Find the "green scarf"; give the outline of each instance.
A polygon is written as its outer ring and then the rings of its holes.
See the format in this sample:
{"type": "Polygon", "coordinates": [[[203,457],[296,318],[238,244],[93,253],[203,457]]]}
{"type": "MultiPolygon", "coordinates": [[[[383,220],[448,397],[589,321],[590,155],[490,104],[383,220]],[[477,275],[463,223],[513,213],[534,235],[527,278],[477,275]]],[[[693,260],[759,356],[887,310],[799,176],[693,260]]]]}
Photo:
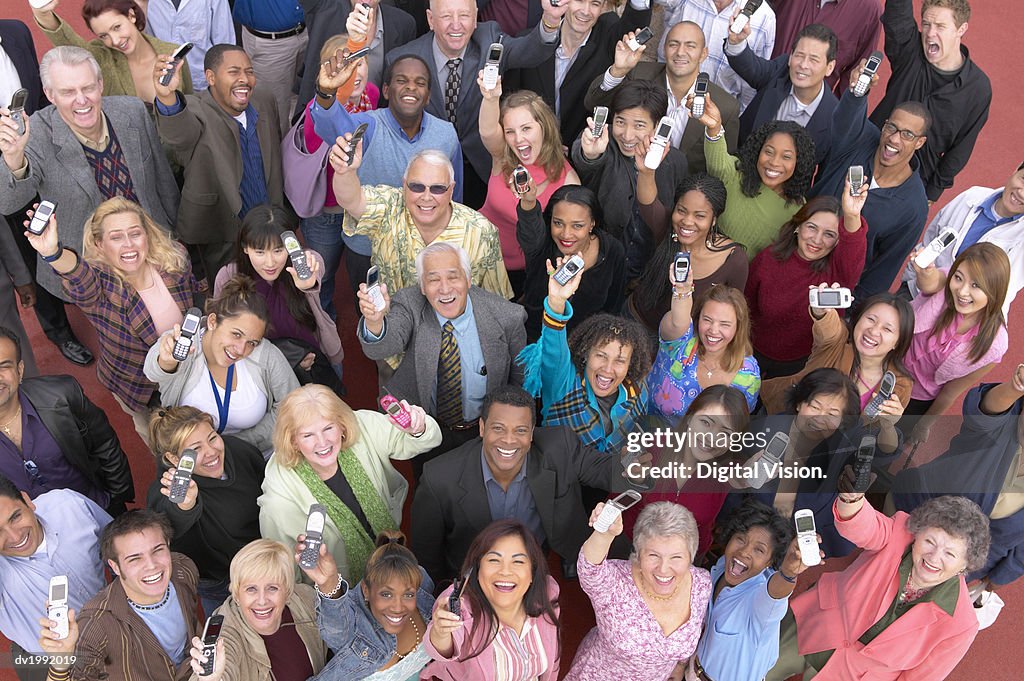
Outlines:
{"type": "MultiPolygon", "coordinates": [[[[338,529],[344,543],[349,565],[349,575],[343,575],[351,585],[362,579],[366,563],[375,547],[375,539],[368,536],[362,525],[348,507],[326,486],[307,461],[302,460],[294,471],[319,503],[326,507],[329,518],[338,529]]],[[[396,525],[385,504],[354,454],[349,450],[343,450],[338,457],[338,463],[375,535],[386,529],[396,529],[396,525]]]]}

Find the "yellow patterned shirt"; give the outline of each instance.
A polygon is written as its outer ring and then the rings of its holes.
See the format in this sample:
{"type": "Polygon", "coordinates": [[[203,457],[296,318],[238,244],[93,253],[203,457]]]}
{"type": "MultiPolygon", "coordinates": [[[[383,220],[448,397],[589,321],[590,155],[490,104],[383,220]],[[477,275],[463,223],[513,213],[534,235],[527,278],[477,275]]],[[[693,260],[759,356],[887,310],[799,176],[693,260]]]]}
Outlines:
{"type": "MultiPolygon", "coordinates": [[[[415,266],[416,255],[427,246],[406,207],[402,189],[386,185],[363,186],[366,208],[358,222],[346,213],[343,226],[345,234],[351,236],[360,234],[368,236],[372,243],[372,262],[379,268],[380,278],[392,292],[408,286],[418,285],[415,266]]],[[[513,293],[502,258],[497,229],[479,212],[453,201],[453,212],[448,225],[435,240],[459,246],[467,252],[471,264],[472,284],[511,300],[513,293]]]]}

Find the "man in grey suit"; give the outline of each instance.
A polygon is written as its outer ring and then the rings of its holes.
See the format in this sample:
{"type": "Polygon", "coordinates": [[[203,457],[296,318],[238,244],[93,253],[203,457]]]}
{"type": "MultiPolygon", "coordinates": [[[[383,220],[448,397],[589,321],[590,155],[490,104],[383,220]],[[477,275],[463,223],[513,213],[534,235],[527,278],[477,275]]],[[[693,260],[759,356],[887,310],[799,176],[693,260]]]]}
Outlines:
{"type": "Polygon", "coordinates": [[[364,283],[358,293],[361,319],[356,332],[365,354],[369,359],[380,360],[405,353],[387,386],[394,395],[421,406],[440,423],[443,437],[441,445],[412,461],[417,481],[426,461],[475,437],[484,396],[492,389],[510,383],[521,386],[524,371],[513,360],[526,344],[525,311],[521,306],[470,284],[469,258],[464,250],[447,242],[433,242],[417,255],[416,266],[420,289],[408,286],[389,298],[385,284],[379,287],[384,307],[375,304],[364,283]],[[457,372],[452,386],[445,381],[445,367],[457,372]]]}
{"type": "Polygon", "coordinates": [[[464,204],[476,209],[483,206],[492,160],[479,136],[478,119],[482,96],[476,82],[478,71],[484,67],[491,43],[501,42],[504,47],[500,70],[538,66],[551,57],[555,48],[562,17],[569,8],[569,3],[564,1],[552,8],[549,0],[542,0],[543,16],[541,22],[525,36],[512,38],[504,35],[496,22],[477,23],[477,6],[474,0],[431,0],[427,15],[431,31],[407,44],[392,49],[385,58],[388,65],[403,55],[414,54],[434,66],[434,81],[427,110],[430,114],[454,124],[463,149],[464,169],[464,204]]]}
{"type": "MultiPolygon", "coordinates": [[[[696,121],[690,121],[690,112],[686,105],[687,96],[691,94],[702,64],[708,55],[704,33],[698,25],[690,21],[683,21],[671,27],[665,40],[665,62],[639,62],[646,46],[634,52],[626,43],[629,34],[616,44],[614,62],[605,72],[594,79],[585,98],[585,108],[592,109],[596,106],[609,106],[624,82],[634,79],[665,85],[669,98],[667,116],[675,121],[672,137],[672,144],[686,155],[690,173],[706,171],[703,147],[704,127],[696,121]]],[[[708,94],[722,113],[726,140],[730,153],[736,152],[739,129],[739,104],[736,98],[711,81],[708,94]]]]}
{"type": "MultiPolygon", "coordinates": [[[[98,63],[85,49],[65,45],[48,51],[40,62],[40,75],[44,92],[55,105],[36,111],[26,122],[26,133],[20,136],[9,116],[0,119],[0,151],[4,162],[0,166],[0,213],[12,213],[36,196],[58,203],[60,241],[78,250],[83,246],[83,225],[100,202],[119,195],[138,202],[157,223],[169,228],[177,217],[179,191],[156,131],[142,102],[134,96],[102,97],[103,83],[98,63]]],[[[48,266],[37,269],[38,283],[55,295],[63,298],[59,276],[48,266]]]]}

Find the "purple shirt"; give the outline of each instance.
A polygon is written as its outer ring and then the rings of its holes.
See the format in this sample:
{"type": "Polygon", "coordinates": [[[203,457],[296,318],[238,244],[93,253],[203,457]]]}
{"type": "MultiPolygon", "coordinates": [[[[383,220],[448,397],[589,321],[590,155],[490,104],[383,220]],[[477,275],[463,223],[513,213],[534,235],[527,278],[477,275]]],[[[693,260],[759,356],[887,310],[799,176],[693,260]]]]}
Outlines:
{"type": "MultiPolygon", "coordinates": [[[[318,353],[322,352],[320,344],[313,331],[299,323],[292,315],[288,308],[285,297],[281,295],[279,285],[280,279],[271,284],[262,279],[257,279],[256,284],[257,292],[264,296],[267,302],[271,323],[266,336],[269,339],[289,338],[301,340],[310,345],[318,353]]],[[[290,276],[287,272],[282,272],[281,277],[290,276]]],[[[303,302],[307,300],[303,297],[303,302]]]]}

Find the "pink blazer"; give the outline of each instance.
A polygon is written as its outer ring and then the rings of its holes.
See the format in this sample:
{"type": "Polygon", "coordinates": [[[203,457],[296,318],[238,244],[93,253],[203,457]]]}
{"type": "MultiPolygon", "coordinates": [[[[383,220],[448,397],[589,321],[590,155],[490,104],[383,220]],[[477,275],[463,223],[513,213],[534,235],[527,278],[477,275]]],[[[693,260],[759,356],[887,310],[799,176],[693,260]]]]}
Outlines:
{"type": "Polygon", "coordinates": [[[791,605],[797,624],[798,650],[801,655],[832,649],[836,650],[823,670],[815,677],[816,681],[851,681],[865,679],[873,681],[939,681],[945,678],[966,653],[978,632],[978,622],[970,601],[963,576],[959,577],[959,597],[952,617],[934,603],[926,603],[913,607],[866,646],[857,641],[892,604],[899,588],[898,568],[904,552],[914,539],[907,529],[908,514],[899,511],[890,519],[866,504],[853,518],[843,521],[836,515],[836,527],[843,536],[865,550],[844,572],[824,574],[816,587],[791,600],[791,605]]]}
{"type": "MultiPolygon", "coordinates": [[[[453,632],[454,651],[450,659],[443,658],[431,644],[429,634],[433,623],[428,624],[427,633],[424,639],[425,650],[434,659],[421,674],[421,679],[431,679],[436,677],[445,681],[488,681],[495,678],[496,667],[493,645],[489,645],[480,655],[465,661],[459,659],[466,642],[466,638],[473,625],[473,617],[468,608],[463,607],[463,626],[453,632]]],[[[542,643],[550,661],[547,672],[539,676],[539,681],[556,681],[559,677],[559,630],[542,615],[534,621],[539,630],[542,643]]],[[[553,602],[557,602],[559,591],[558,583],[548,575],[548,595],[553,602]]],[[[437,600],[437,603],[446,603],[452,590],[450,585],[437,600]]]]}

